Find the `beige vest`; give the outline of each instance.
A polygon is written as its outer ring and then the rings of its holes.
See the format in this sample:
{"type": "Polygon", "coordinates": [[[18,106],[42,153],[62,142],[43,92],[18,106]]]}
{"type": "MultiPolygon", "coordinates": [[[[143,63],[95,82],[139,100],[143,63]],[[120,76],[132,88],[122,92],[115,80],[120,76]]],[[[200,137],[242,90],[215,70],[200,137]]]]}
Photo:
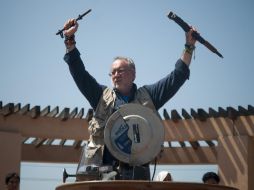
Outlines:
{"type": "MultiPolygon", "coordinates": [[[[115,93],[112,89],[106,88],[103,92],[103,94],[97,106],[95,113],[93,117],[89,122],[89,126],[88,128],[90,135],[89,141],[85,151],[86,156],[85,154],[86,159],[85,164],[89,165],[90,164],[100,165],[102,164],[102,160],[104,147],[104,129],[107,121],[113,112],[114,108],[114,103],[116,98],[116,94],[115,93]]],[[[134,99],[131,103],[135,103],[140,104],[151,109],[159,116],[159,115],[152,101],[150,96],[147,91],[143,86],[136,91],[134,99]]]]}

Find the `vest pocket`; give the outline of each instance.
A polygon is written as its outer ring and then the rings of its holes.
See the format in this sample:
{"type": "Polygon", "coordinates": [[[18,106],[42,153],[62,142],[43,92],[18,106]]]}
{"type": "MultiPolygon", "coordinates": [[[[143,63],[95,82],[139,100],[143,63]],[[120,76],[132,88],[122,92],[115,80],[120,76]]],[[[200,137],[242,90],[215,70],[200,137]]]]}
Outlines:
{"type": "Polygon", "coordinates": [[[102,163],[102,146],[100,145],[92,146],[94,145],[90,146],[89,144],[91,143],[88,143],[87,147],[86,145],[84,152],[85,150],[85,165],[93,165],[100,166],[102,163]]]}

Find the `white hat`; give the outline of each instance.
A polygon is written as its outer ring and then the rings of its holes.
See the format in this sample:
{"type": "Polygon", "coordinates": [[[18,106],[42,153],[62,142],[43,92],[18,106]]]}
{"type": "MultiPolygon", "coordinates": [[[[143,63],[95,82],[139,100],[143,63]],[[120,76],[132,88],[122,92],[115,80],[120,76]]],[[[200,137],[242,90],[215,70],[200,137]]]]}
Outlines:
{"type": "Polygon", "coordinates": [[[156,177],[155,181],[164,181],[164,179],[168,176],[166,175],[170,175],[170,173],[166,171],[163,171],[159,172],[159,173],[156,177]]]}

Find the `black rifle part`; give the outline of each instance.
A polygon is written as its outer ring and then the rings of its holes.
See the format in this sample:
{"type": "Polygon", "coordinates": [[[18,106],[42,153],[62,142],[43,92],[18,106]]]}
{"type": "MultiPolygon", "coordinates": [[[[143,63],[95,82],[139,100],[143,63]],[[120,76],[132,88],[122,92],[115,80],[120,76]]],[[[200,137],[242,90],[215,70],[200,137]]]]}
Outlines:
{"type": "MultiPolygon", "coordinates": [[[[202,37],[201,37],[199,33],[195,32],[193,32],[192,35],[195,39],[205,46],[211,51],[216,54],[220,57],[223,58],[223,56],[218,52],[216,48],[207,41],[202,37]]],[[[169,12],[168,17],[168,18],[173,20],[174,21],[186,32],[187,32],[192,28],[189,25],[178,16],[172,12],[169,12]]]]}
{"type": "MultiPolygon", "coordinates": [[[[90,9],[84,13],[83,14],[78,16],[79,17],[75,19],[76,21],[80,20],[86,15],[91,12],[91,9],[90,9]]],[[[57,30],[59,31],[55,34],[58,35],[60,35],[63,39],[63,31],[68,29],[69,28],[64,28],[60,30],[57,30]]]]}

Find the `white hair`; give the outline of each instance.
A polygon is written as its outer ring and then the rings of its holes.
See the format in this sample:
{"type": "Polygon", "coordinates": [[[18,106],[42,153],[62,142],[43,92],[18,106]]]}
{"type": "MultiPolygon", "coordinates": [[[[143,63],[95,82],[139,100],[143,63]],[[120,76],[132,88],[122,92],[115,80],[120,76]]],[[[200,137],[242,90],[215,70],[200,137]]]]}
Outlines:
{"type": "Polygon", "coordinates": [[[129,67],[134,69],[135,71],[135,64],[133,60],[131,58],[122,56],[118,56],[114,58],[114,62],[116,60],[122,60],[127,62],[129,67]]]}

